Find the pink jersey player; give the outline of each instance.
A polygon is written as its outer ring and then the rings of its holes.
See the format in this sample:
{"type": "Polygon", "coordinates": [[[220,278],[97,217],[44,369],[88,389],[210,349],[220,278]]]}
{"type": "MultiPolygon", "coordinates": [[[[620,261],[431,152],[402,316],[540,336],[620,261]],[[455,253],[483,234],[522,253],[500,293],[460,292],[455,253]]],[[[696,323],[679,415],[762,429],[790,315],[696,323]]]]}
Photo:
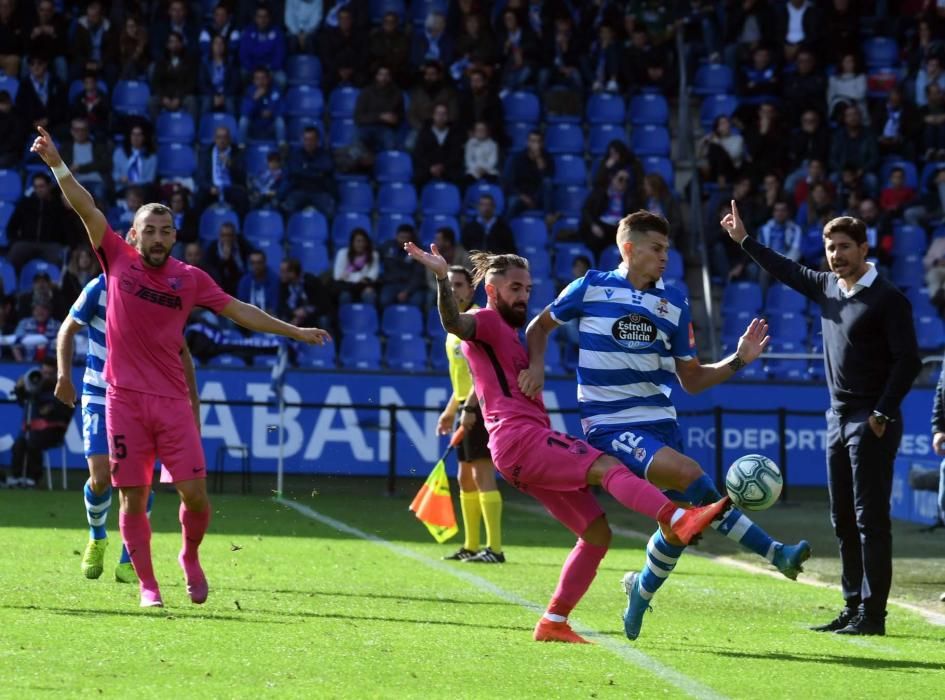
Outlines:
{"type": "Polygon", "coordinates": [[[677,508],[658,489],[632,474],[621,462],[578,439],[553,430],[541,399],[530,399],[519,389],[520,374],[529,367],[529,359],[516,331],[525,324],[531,281],[527,261],[516,255],[473,252],[473,283],[484,281],[488,300],[487,308],[459,314],[447,276],[448,265],[433,245],[429,254],[410,243],[405,245],[407,253],[433,271],[438,281],[438,304],[443,328],[464,340],[463,350],[469,362],[489,438],[489,445],[496,467],[507,481],[538,500],[557,519],[579,538],[562,570],[559,582],[545,613],[536,626],[533,637],[539,641],[586,642],[567,624],[567,617],[588,590],[612,538],[604,513],[588,486],[600,485],[623,505],[671,526],[674,533],[686,543],[703,529],[724,509],[728,499],[686,511],[677,508]]]}
{"type": "Polygon", "coordinates": [[[328,333],[318,328],[302,329],[279,320],[224,293],[206,273],[169,257],[177,236],[170,209],[160,204],[146,204],[137,211],[126,242],[111,230],[88,192],[72,176],[48,133],[41,127],[31,149],[51,168],[67,200],[81,218],[105,272],[108,285],[106,335],[109,351],[104,374],[109,383],[106,398],[106,415],[112,483],[120,492],[119,528],[139,579],[141,607],[164,606],[151,561],[151,528],[145,511],[156,459],[160,459],[181,497],[180,517],[183,545],[178,560],[185,576],[188,594],[195,604],[206,602],[208,586],[197,551],[207,530],[211,511],[206,489],[206,465],[199,433],[199,398],[189,395],[184,373],[193,369],[182,362],[183,330],[188,314],[196,306],[203,306],[251,330],[279,334],[308,344],[330,341],[328,333]]]}

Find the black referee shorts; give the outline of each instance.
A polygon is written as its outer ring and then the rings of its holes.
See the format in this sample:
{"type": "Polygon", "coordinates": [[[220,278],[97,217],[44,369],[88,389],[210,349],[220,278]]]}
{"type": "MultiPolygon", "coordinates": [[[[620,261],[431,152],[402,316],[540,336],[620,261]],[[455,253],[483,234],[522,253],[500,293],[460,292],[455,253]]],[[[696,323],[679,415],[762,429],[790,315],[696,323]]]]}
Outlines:
{"type": "Polygon", "coordinates": [[[476,416],[476,421],[472,430],[466,433],[462,441],[457,446],[457,456],[460,461],[465,461],[469,462],[484,459],[491,459],[491,455],[488,448],[488,434],[485,428],[483,418],[479,406],[474,409],[476,416]]]}

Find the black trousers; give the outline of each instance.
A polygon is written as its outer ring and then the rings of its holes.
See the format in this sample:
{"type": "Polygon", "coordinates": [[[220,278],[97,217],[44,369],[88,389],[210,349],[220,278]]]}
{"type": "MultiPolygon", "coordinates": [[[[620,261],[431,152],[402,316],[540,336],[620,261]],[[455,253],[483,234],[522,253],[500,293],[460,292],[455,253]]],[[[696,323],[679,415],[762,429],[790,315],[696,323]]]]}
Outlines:
{"type": "Polygon", "coordinates": [[[39,483],[44,475],[43,454],[45,450],[62,445],[66,431],[60,428],[33,431],[28,434],[22,433],[15,439],[11,452],[11,475],[15,477],[25,476],[39,483]]]}
{"type": "Polygon", "coordinates": [[[842,567],[841,587],[847,607],[874,616],[884,616],[891,583],[892,567],[892,545],[890,503],[893,475],[893,463],[902,435],[901,417],[888,424],[882,438],[877,437],[868,424],[869,410],[838,416],[832,409],[827,411],[827,458],[831,519],[839,544],[842,567]]]}

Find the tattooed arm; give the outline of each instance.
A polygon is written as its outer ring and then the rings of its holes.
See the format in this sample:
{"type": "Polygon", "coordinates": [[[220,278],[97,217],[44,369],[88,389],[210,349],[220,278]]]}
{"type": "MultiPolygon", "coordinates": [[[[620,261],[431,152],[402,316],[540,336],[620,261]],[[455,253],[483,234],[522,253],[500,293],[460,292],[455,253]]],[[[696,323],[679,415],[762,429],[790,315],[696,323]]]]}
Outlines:
{"type": "Polygon", "coordinates": [[[433,272],[437,280],[438,300],[438,309],[442,325],[445,330],[464,340],[474,338],[476,325],[474,314],[461,313],[454,298],[450,281],[448,275],[448,263],[438,252],[435,245],[431,245],[431,252],[427,253],[412,242],[407,242],[404,247],[409,256],[420,263],[433,272]]]}

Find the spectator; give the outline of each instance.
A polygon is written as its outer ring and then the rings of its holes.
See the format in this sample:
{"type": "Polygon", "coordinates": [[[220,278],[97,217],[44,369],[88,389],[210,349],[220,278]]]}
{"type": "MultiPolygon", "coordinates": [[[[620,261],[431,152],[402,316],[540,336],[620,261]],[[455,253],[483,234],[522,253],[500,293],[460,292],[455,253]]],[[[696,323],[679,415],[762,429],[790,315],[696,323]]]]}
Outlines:
{"type": "Polygon", "coordinates": [[[877,134],[880,155],[884,157],[895,156],[913,160],[917,154],[915,146],[921,129],[921,121],[918,113],[913,104],[905,100],[902,88],[895,86],[889,91],[886,101],[874,101],[874,109],[871,119],[877,134]]]}
{"type": "Polygon", "coordinates": [[[732,130],[730,119],[724,115],[719,115],[714,121],[712,131],[705,135],[701,142],[701,155],[707,159],[707,166],[703,168],[703,176],[705,180],[723,186],[733,181],[740,172],[743,162],[745,148],[742,136],[732,130]]]}
{"type": "Polygon", "coordinates": [[[498,49],[496,39],[488,23],[479,12],[470,12],[463,17],[462,24],[462,31],[457,39],[455,54],[456,59],[450,68],[451,76],[458,81],[464,72],[471,78],[471,70],[482,70],[482,65],[491,68],[498,62],[498,49]]]}
{"type": "Polygon", "coordinates": [[[918,72],[915,84],[915,97],[914,101],[917,107],[922,107],[926,106],[928,98],[928,86],[935,83],[940,89],[945,90],[945,74],[942,67],[942,58],[936,55],[932,55],[927,58],[925,62],[925,66],[918,72]]]}
{"type": "Polygon", "coordinates": [[[828,113],[834,121],[840,121],[846,108],[851,105],[856,106],[860,111],[865,124],[869,124],[869,115],[867,107],[867,88],[866,77],[859,65],[855,54],[851,53],[842,57],[839,71],[830,77],[827,95],[828,113]]]}
{"type": "Polygon", "coordinates": [[[275,315],[279,301],[279,278],[268,268],[266,254],[260,251],[252,251],[248,257],[248,270],[243,276],[239,284],[237,296],[240,300],[254,305],[270,314],[275,315]]]}
{"type": "Polygon", "coordinates": [[[617,172],[622,170],[627,172],[631,178],[629,186],[638,199],[642,197],[643,177],[643,167],[639,159],[631,150],[627,144],[617,138],[608,143],[607,149],[593,177],[593,185],[606,186],[617,172]]]}
{"type": "MultiPolygon", "coordinates": [[[[14,336],[15,327],[16,325],[12,305],[9,299],[0,292],[0,335],[5,336],[14,336]]],[[[14,361],[12,345],[0,343],[0,361],[14,361]]],[[[0,291],[4,291],[2,281],[0,281],[0,291]]]]}
{"type": "MultiPolygon", "coordinates": [[[[795,129],[791,135],[788,151],[788,159],[790,167],[793,171],[806,167],[807,162],[812,159],[816,159],[826,163],[829,155],[829,133],[823,125],[823,121],[819,112],[815,110],[807,110],[801,116],[799,128],[795,129]]],[[[796,177],[802,177],[805,171],[801,170],[796,177]]],[[[789,182],[789,187],[794,184],[789,182]]]]}
{"type": "Polygon", "coordinates": [[[645,60],[643,79],[638,87],[642,91],[656,92],[670,99],[675,93],[676,89],[674,76],[673,72],[667,70],[666,59],[656,55],[652,55],[645,60]]]}
{"type": "Polygon", "coordinates": [[[424,23],[423,30],[414,32],[411,48],[410,61],[412,66],[418,67],[426,62],[434,61],[444,65],[449,65],[453,62],[454,50],[453,39],[446,31],[446,17],[441,12],[433,11],[428,14],[424,23]]]}
{"type": "Polygon", "coordinates": [[[284,106],[280,92],[272,86],[272,76],[266,67],[258,67],[252,71],[252,86],[244,95],[241,106],[241,114],[239,122],[240,143],[246,144],[249,139],[262,140],[276,140],[281,147],[286,145],[286,134],[285,121],[283,116],[284,106]]]}
{"type": "Polygon", "coordinates": [[[644,85],[648,80],[646,67],[652,63],[662,61],[663,51],[653,46],[644,25],[636,25],[628,34],[628,38],[621,47],[622,58],[621,63],[621,77],[625,86],[632,87],[644,85]]]}
{"type": "Polygon", "coordinates": [[[188,190],[178,186],[173,189],[169,197],[168,204],[176,233],[176,247],[179,251],[187,244],[198,240],[199,230],[199,222],[197,213],[191,205],[188,190]]]}
{"type": "Polygon", "coordinates": [[[212,40],[219,35],[224,39],[227,55],[234,57],[238,56],[239,50],[240,32],[233,19],[227,2],[219,2],[213,9],[210,23],[199,34],[198,43],[201,56],[205,58],[210,55],[212,40]]]}
{"type": "Polygon", "coordinates": [[[598,256],[602,250],[615,244],[617,225],[622,218],[634,209],[634,194],[629,185],[630,174],[624,170],[618,170],[612,177],[609,183],[603,186],[597,184],[591,191],[586,200],[583,208],[579,233],[584,243],[598,256]]]}
{"type": "Polygon", "coordinates": [[[779,42],[783,43],[784,51],[784,59],[789,62],[794,60],[802,46],[816,46],[820,42],[823,17],[820,11],[813,3],[806,0],[789,0],[786,4],[776,10],[778,14],[778,22],[777,37],[779,42]]]}
{"type": "Polygon", "coordinates": [[[409,108],[407,112],[407,120],[416,137],[426,124],[430,122],[433,117],[434,107],[439,104],[445,104],[448,110],[447,121],[452,124],[456,122],[459,116],[458,98],[456,92],[444,78],[442,64],[436,61],[427,61],[422,68],[422,82],[412,89],[409,95],[409,108]]]}
{"type": "Polygon", "coordinates": [[[805,178],[797,182],[793,190],[794,203],[798,207],[807,200],[810,190],[817,184],[824,184],[828,194],[833,198],[836,194],[836,188],[834,184],[827,179],[825,166],[823,162],[816,159],[808,161],[807,173],[805,178]]]}
{"type": "Polygon", "coordinates": [[[267,156],[267,167],[260,173],[251,177],[250,183],[249,200],[251,208],[265,208],[282,209],[285,198],[288,192],[289,178],[282,165],[282,157],[278,151],[271,151],[267,156]]]}
{"type": "Polygon", "coordinates": [[[905,55],[908,66],[908,75],[917,75],[931,55],[940,55],[942,48],[941,40],[935,34],[929,17],[919,17],[915,29],[905,49],[905,55]]]}
{"type": "Polygon", "coordinates": [[[335,196],[332,161],[329,153],[321,145],[318,129],[308,125],[303,131],[301,148],[291,149],[288,160],[288,193],[285,198],[284,207],[288,214],[312,205],[330,219],[335,214],[335,196]]]}
{"type": "Polygon", "coordinates": [[[554,162],[544,148],[542,134],[536,130],[529,133],[525,150],[515,154],[509,161],[509,169],[506,175],[506,189],[509,194],[508,209],[510,216],[515,216],[526,210],[538,210],[549,211],[551,207],[551,180],[554,174],[554,162]]]}
{"type": "Polygon", "coordinates": [[[88,74],[82,78],[82,90],[77,96],[71,106],[71,115],[73,120],[79,119],[85,122],[91,138],[100,142],[99,145],[104,146],[109,136],[108,126],[109,128],[110,109],[108,96],[99,86],[97,77],[93,74],[88,74]]]}
{"type": "Polygon", "coordinates": [[[220,225],[217,241],[206,249],[205,262],[208,271],[226,293],[237,297],[238,288],[246,270],[246,263],[251,250],[243,237],[237,233],[235,226],[227,222],[220,225]]]}
{"type": "MultiPolygon", "coordinates": [[[[757,238],[759,242],[791,260],[796,261],[801,259],[803,232],[797,223],[791,219],[791,207],[788,201],[780,198],[773,206],[772,218],[757,231],[757,238]]],[[[746,274],[748,278],[759,282],[763,290],[767,289],[770,283],[770,275],[759,267],[756,262],[750,262],[746,268],[746,274]]]]}
{"type": "Polygon", "coordinates": [[[887,220],[883,218],[875,200],[865,197],[859,204],[858,217],[864,224],[866,228],[867,242],[869,246],[867,257],[875,259],[878,265],[888,269],[892,261],[893,231],[887,220]]]}
{"type": "Polygon", "coordinates": [[[135,214],[138,208],[144,204],[144,192],[142,188],[138,186],[129,186],[124,191],[123,196],[112,209],[108,212],[108,219],[109,223],[115,231],[124,232],[128,231],[132,226],[135,214]]]}
{"type": "Polygon", "coordinates": [[[390,68],[394,81],[401,87],[406,86],[410,81],[410,52],[411,48],[410,39],[405,31],[400,25],[399,15],[395,12],[386,12],[383,17],[380,26],[371,32],[368,43],[368,50],[369,58],[368,69],[373,75],[379,67],[384,66],[390,68]]]}
{"type": "Polygon", "coordinates": [[[922,146],[924,150],[923,159],[927,161],[945,159],[945,93],[938,84],[932,83],[927,88],[928,99],[926,105],[921,108],[920,114],[923,124],[922,146]]]}
{"type": "MultiPolygon", "coordinates": [[[[451,227],[441,227],[436,230],[433,241],[439,253],[447,262],[451,266],[460,266],[468,270],[472,267],[468,251],[456,241],[456,233],[451,227]]],[[[433,271],[427,270],[427,306],[435,305],[437,297],[437,281],[433,271]]]]}
{"type": "Polygon", "coordinates": [[[901,217],[903,211],[908,204],[912,203],[916,196],[915,189],[907,185],[904,168],[896,166],[890,170],[886,186],[882,189],[880,197],[880,206],[885,216],[901,217]]]}
{"type": "Polygon", "coordinates": [[[407,224],[401,224],[397,229],[395,239],[383,243],[379,250],[381,265],[379,301],[382,308],[395,304],[408,304],[415,307],[422,307],[425,299],[426,279],[425,267],[406,254],[404,246],[408,241],[419,245],[414,227],[407,224]]]}
{"type": "Polygon", "coordinates": [[[488,125],[484,120],[475,123],[472,134],[465,144],[464,155],[465,169],[468,182],[473,183],[481,181],[492,182],[497,182],[498,178],[499,149],[495,140],[491,138],[488,125]]]}
{"type": "Polygon", "coordinates": [[[235,114],[236,96],[239,92],[240,79],[237,67],[230,58],[225,38],[221,34],[211,38],[207,56],[200,65],[199,91],[201,98],[201,113],[222,112],[229,114],[235,114]]]}
{"type": "Polygon", "coordinates": [[[128,185],[139,185],[145,188],[149,188],[154,184],[157,174],[157,159],[150,144],[150,135],[146,134],[144,125],[135,122],[128,131],[123,143],[115,148],[112,158],[112,179],[117,192],[123,192],[128,185]]]}
{"type": "Polygon", "coordinates": [[[856,52],[861,46],[860,29],[860,9],[859,4],[848,0],[834,0],[825,7],[825,19],[821,55],[825,60],[827,64],[837,64],[845,53],[856,52]]]}
{"type": "Polygon", "coordinates": [[[757,120],[745,130],[745,139],[749,172],[756,177],[763,173],[772,172],[782,172],[786,162],[785,153],[786,135],[782,127],[778,112],[774,105],[770,103],[764,103],[759,107],[757,120]]]}
{"type": "Polygon", "coordinates": [[[870,194],[877,191],[877,179],[873,171],[879,164],[878,146],[874,135],[862,125],[860,110],[854,106],[848,106],[844,111],[844,123],[835,131],[832,141],[830,157],[830,168],[835,172],[839,172],[846,168],[850,169],[863,183],[870,194]]]}
{"type": "Polygon", "coordinates": [[[580,68],[581,60],[581,48],[574,34],[573,20],[565,14],[556,18],[554,22],[554,33],[545,40],[542,63],[545,67],[540,70],[538,81],[539,90],[542,94],[550,87],[561,87],[578,92],[583,91],[583,81],[580,68]]]}
{"type": "Polygon", "coordinates": [[[128,14],[125,19],[124,28],[118,40],[118,58],[120,69],[118,80],[140,80],[145,79],[150,60],[148,34],[139,17],[133,14],[128,14]]]}
{"type": "Polygon", "coordinates": [[[0,1],[0,69],[9,76],[15,76],[19,74],[22,55],[25,51],[28,38],[26,34],[26,24],[24,18],[23,6],[18,7],[12,0],[0,1]]]}
{"type": "Polygon", "coordinates": [[[490,133],[501,142],[504,124],[504,109],[501,101],[491,88],[485,72],[480,69],[474,69],[468,73],[469,89],[461,94],[459,100],[459,117],[462,130],[468,133],[473,127],[476,122],[482,121],[488,125],[490,133]]]}
{"type": "Polygon", "coordinates": [[[743,67],[739,89],[739,94],[744,98],[750,98],[739,110],[739,114],[748,115],[752,107],[765,98],[777,98],[781,92],[781,73],[772,59],[771,52],[766,46],[759,46],[752,51],[751,64],[743,67]]]}
{"type": "Polygon", "coordinates": [[[60,152],[64,161],[77,181],[81,183],[97,200],[104,201],[108,187],[109,165],[109,155],[104,141],[94,142],[90,139],[90,130],[88,121],[81,119],[72,119],[69,139],[63,142],[60,152]]]}
{"type": "Polygon", "coordinates": [[[479,198],[477,206],[477,216],[466,223],[462,230],[461,237],[462,246],[468,251],[480,250],[495,253],[518,253],[513,234],[509,228],[496,214],[495,202],[492,196],[488,194],[482,194],[479,198]]]}
{"type": "Polygon", "coordinates": [[[507,8],[502,12],[502,24],[498,33],[498,42],[502,48],[502,57],[501,82],[503,87],[509,90],[515,90],[527,87],[535,81],[535,66],[539,58],[539,45],[530,26],[521,22],[515,9],[507,8]]]}
{"type": "Polygon", "coordinates": [[[14,109],[14,105],[10,95],[6,90],[0,90],[0,168],[7,169],[13,169],[18,168],[22,160],[27,131],[27,126],[19,113],[14,109]]]}
{"type": "MultiPolygon", "coordinates": [[[[349,85],[362,86],[364,79],[364,48],[365,38],[355,25],[353,11],[346,5],[336,5],[328,15],[319,36],[319,56],[322,62],[325,88],[328,92],[339,85],[349,85]],[[328,20],[337,9],[337,20],[334,24],[328,20]]],[[[371,74],[377,75],[378,66],[371,74]]]]}
{"type": "Polygon", "coordinates": [[[921,195],[919,200],[915,202],[905,210],[904,217],[908,223],[921,226],[928,225],[932,220],[942,218],[945,214],[945,169],[938,168],[934,174],[925,192],[921,195]]]}
{"type": "Polygon", "coordinates": [[[785,78],[782,92],[786,107],[786,119],[789,124],[795,124],[803,112],[809,109],[823,109],[823,97],[827,84],[825,79],[818,69],[815,53],[810,48],[801,48],[797,54],[796,63],[796,71],[785,78]]]}
{"type": "Polygon", "coordinates": [[[354,118],[358,131],[358,139],[363,147],[372,153],[395,149],[398,144],[398,132],[403,121],[404,111],[403,96],[400,90],[392,81],[391,70],[384,65],[376,70],[374,83],[362,89],[358,96],[355,107],[354,118]]]}
{"type": "Polygon", "coordinates": [[[585,68],[584,82],[591,85],[592,91],[617,91],[619,87],[618,80],[621,76],[620,44],[617,40],[615,31],[611,25],[604,23],[599,26],[597,38],[590,46],[585,68]]]}
{"type": "Polygon", "coordinates": [[[42,126],[52,132],[57,132],[67,117],[68,107],[67,90],[59,80],[49,72],[47,58],[40,56],[31,56],[29,60],[29,75],[20,84],[16,99],[16,109],[20,116],[35,130],[35,126],[42,126]]]}
{"type": "Polygon", "coordinates": [[[6,255],[8,261],[18,269],[28,260],[39,257],[53,264],[61,264],[63,250],[69,243],[65,236],[65,212],[57,189],[46,172],[35,172],[31,179],[33,190],[32,194],[19,200],[8,223],[6,231],[10,247],[6,255]]]}
{"type": "Polygon", "coordinates": [[[183,251],[183,261],[189,265],[208,271],[204,259],[204,252],[198,241],[193,241],[185,244],[183,251]]]}
{"type": "Polygon", "coordinates": [[[278,317],[285,321],[301,327],[314,327],[327,328],[331,326],[330,319],[334,310],[329,300],[330,295],[319,278],[311,274],[304,273],[299,259],[289,258],[280,262],[279,275],[279,300],[277,310],[278,317]]]}
{"type": "Polygon", "coordinates": [[[155,121],[160,111],[176,112],[183,110],[196,117],[195,95],[198,74],[197,76],[197,63],[184,52],[183,39],[179,33],[173,31],[168,34],[166,42],[166,52],[163,58],[154,65],[151,82],[152,89],[151,106],[152,117],[155,121]]]}
{"type": "Polygon", "coordinates": [[[41,361],[47,357],[55,358],[55,343],[59,328],[61,324],[52,315],[52,310],[48,303],[43,301],[39,301],[33,304],[31,314],[21,318],[15,329],[16,343],[13,348],[14,359],[18,362],[34,362],[41,361]],[[35,336],[41,336],[47,339],[45,343],[40,342],[35,336]]]}
{"type": "Polygon", "coordinates": [[[254,23],[243,31],[240,37],[239,58],[244,77],[248,78],[258,67],[266,67],[279,87],[284,88],[286,81],[284,69],[285,61],[286,40],[282,29],[272,23],[270,10],[266,5],[259,5],[255,11],[254,23]]]}
{"type": "Polygon", "coordinates": [[[684,226],[681,206],[679,201],[661,175],[657,173],[649,173],[643,177],[644,203],[644,208],[650,212],[660,214],[670,223],[670,241],[678,248],[684,232],[684,226]]]}
{"type": "Polygon", "coordinates": [[[795,220],[805,234],[802,243],[802,255],[812,252],[819,253],[818,259],[823,256],[821,231],[823,224],[836,216],[835,198],[831,194],[827,187],[829,181],[819,180],[810,185],[809,191],[803,202],[798,204],[795,220]],[[806,250],[807,234],[812,228],[816,228],[813,237],[813,251],[806,250]]]}
{"type": "Polygon", "coordinates": [[[377,286],[380,269],[380,261],[378,253],[374,248],[373,243],[364,229],[356,228],[351,231],[348,245],[339,249],[336,254],[333,269],[333,292],[339,304],[356,303],[375,304],[377,296],[377,286]]]}
{"type": "Polygon", "coordinates": [[[627,22],[633,29],[641,25],[646,29],[656,45],[661,45],[672,39],[675,33],[673,12],[668,4],[659,0],[631,0],[627,6],[625,14],[628,18],[627,22]]]}
{"type": "Polygon", "coordinates": [[[233,145],[229,128],[225,126],[218,126],[214,132],[214,146],[204,151],[198,164],[197,183],[201,198],[201,208],[217,203],[227,203],[242,216],[247,210],[246,172],[241,152],[233,145]]]}
{"type": "Polygon", "coordinates": [[[24,319],[31,316],[35,306],[42,305],[46,307],[53,318],[63,318],[68,308],[62,295],[51,279],[49,273],[43,269],[34,273],[31,288],[17,296],[15,309],[17,317],[24,319]]]}
{"type": "Polygon", "coordinates": [[[923,258],[923,265],[925,272],[925,280],[930,301],[936,308],[940,316],[945,315],[945,236],[936,236],[931,242],[923,258]]]}
{"type": "Polygon", "coordinates": [[[65,306],[71,307],[89,281],[99,275],[102,271],[97,258],[93,254],[87,245],[73,248],[69,255],[69,260],[63,273],[60,285],[61,297],[65,306]]]}
{"type": "Polygon", "coordinates": [[[54,73],[60,82],[67,83],[68,75],[65,55],[68,45],[68,25],[66,19],[58,12],[52,0],[39,0],[36,4],[36,19],[30,30],[28,48],[30,54],[43,55],[50,59],[54,73]]]}
{"type": "Polygon", "coordinates": [[[447,104],[438,104],[434,107],[432,122],[423,127],[419,134],[413,156],[415,174],[419,187],[432,180],[445,180],[451,182],[459,182],[463,171],[463,135],[455,128],[450,125],[447,104]]]}
{"type": "Polygon", "coordinates": [[[76,24],[71,41],[72,56],[71,69],[76,77],[90,72],[106,76],[106,80],[113,80],[117,74],[118,64],[118,34],[104,15],[103,4],[98,0],[92,0],[86,7],[86,14],[80,18],[76,24]]]}
{"type": "Polygon", "coordinates": [[[779,175],[773,172],[769,172],[763,176],[760,200],[764,208],[764,213],[761,219],[762,223],[772,216],[775,204],[781,200],[786,199],[787,195],[782,185],[782,181],[779,175]]]}
{"type": "Polygon", "coordinates": [[[323,12],[323,0],[286,0],[285,5],[284,21],[288,34],[287,39],[289,51],[293,53],[314,53],[316,45],[315,35],[321,23],[323,12]]]}
{"type": "Polygon", "coordinates": [[[196,60],[198,56],[199,42],[199,34],[197,26],[189,19],[187,3],[183,0],[172,0],[168,3],[166,16],[155,23],[153,33],[151,37],[151,58],[152,62],[160,61],[161,53],[166,45],[167,38],[170,33],[175,32],[181,36],[185,51],[191,59],[196,60]]]}

